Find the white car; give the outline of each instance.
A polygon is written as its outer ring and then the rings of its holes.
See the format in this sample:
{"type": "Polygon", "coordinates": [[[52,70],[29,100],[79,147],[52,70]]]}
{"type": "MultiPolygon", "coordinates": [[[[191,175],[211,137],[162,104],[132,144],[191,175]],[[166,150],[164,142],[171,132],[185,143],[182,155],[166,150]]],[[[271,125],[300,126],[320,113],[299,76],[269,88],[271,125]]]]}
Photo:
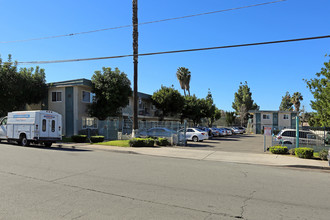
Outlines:
{"type": "MultiPolygon", "coordinates": [[[[208,139],[208,135],[207,132],[201,130],[197,128],[187,128],[186,133],[186,138],[187,140],[191,140],[195,142],[202,141],[206,139],[206,140],[208,139]]],[[[183,128],[182,130],[179,131],[182,132],[183,132],[183,128]]]]}

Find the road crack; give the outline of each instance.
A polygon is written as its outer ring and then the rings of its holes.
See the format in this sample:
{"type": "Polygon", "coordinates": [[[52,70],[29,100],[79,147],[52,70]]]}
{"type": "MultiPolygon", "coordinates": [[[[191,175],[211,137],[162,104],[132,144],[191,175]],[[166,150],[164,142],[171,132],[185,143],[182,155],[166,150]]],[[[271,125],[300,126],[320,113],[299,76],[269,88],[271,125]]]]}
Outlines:
{"type": "Polygon", "coordinates": [[[256,191],[254,191],[251,193],[250,194],[243,202],[243,205],[241,207],[241,211],[240,216],[235,216],[235,218],[244,219],[245,219],[244,216],[245,209],[247,205],[247,202],[251,200],[251,198],[252,200],[255,192],[256,194],[256,191]]]}

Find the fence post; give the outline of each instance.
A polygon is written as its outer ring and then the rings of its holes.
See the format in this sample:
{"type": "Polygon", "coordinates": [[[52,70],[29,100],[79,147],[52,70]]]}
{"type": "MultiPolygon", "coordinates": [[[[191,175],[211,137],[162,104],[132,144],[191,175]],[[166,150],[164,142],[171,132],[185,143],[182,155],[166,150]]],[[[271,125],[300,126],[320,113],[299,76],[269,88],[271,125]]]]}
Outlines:
{"type": "Polygon", "coordinates": [[[296,119],[296,148],[299,148],[299,117],[297,114],[296,119]]]}

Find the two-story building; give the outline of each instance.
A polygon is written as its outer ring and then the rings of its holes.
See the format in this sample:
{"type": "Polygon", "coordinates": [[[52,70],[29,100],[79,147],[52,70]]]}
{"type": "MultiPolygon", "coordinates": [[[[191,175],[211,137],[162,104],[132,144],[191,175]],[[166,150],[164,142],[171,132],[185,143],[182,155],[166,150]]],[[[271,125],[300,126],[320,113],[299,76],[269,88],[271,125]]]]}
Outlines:
{"type": "Polygon", "coordinates": [[[261,134],[264,127],[272,127],[272,130],[280,130],[286,128],[295,128],[296,124],[296,120],[297,112],[295,111],[273,111],[263,110],[256,111],[258,110],[249,111],[249,112],[252,116],[253,114],[253,120],[252,125],[253,129],[253,133],[257,134],[261,134]]]}
{"type": "MultiPolygon", "coordinates": [[[[38,110],[36,109],[51,110],[60,113],[63,119],[63,134],[66,136],[71,136],[78,133],[80,131],[89,128],[101,130],[110,125],[103,123],[99,123],[98,119],[89,116],[87,111],[88,105],[92,103],[94,95],[91,91],[92,89],[92,84],[90,80],[84,79],[72,80],[49,83],[48,86],[48,97],[42,104],[27,106],[27,110],[38,110]]],[[[151,95],[139,92],[138,93],[138,120],[141,122],[153,121],[152,122],[158,121],[159,110],[156,109],[151,100],[151,95]]],[[[129,133],[132,126],[133,114],[133,96],[129,97],[129,102],[128,106],[122,109],[122,113],[117,119],[116,129],[129,133]]],[[[179,121],[179,119],[173,118],[166,118],[163,120],[179,121]]]]}

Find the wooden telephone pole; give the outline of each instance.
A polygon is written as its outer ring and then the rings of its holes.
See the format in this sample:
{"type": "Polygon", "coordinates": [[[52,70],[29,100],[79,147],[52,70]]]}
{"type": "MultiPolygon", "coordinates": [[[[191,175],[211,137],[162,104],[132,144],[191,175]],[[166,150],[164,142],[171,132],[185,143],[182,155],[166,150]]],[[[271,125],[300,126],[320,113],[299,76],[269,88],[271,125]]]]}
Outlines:
{"type": "Polygon", "coordinates": [[[133,127],[132,136],[135,137],[137,132],[138,132],[138,11],[137,0],[132,0],[133,16],[132,15],[133,27],[133,51],[134,71],[134,80],[133,105],[133,127]]]}

